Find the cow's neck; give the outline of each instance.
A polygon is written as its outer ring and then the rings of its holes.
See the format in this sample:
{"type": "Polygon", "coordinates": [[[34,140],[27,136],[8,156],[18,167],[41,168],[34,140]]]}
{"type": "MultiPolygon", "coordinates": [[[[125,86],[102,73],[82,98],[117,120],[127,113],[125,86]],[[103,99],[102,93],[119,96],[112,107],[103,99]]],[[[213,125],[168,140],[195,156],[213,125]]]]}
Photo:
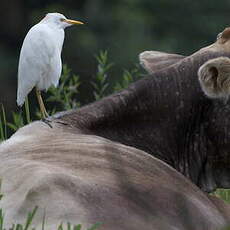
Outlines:
{"type": "MultiPolygon", "coordinates": [[[[97,135],[131,146],[138,148],[158,157],[170,164],[171,156],[166,156],[165,151],[164,131],[168,129],[167,124],[173,115],[175,104],[174,97],[175,93],[170,90],[171,85],[166,89],[163,85],[162,79],[156,78],[146,78],[131,86],[127,89],[89,105],[85,106],[80,109],[62,117],[62,119],[87,133],[97,135]],[[155,144],[159,142],[159,146],[155,144]]],[[[161,76],[161,78],[168,77],[166,76],[161,76]]]]}
{"type": "Polygon", "coordinates": [[[169,164],[188,177],[197,184],[205,180],[206,167],[205,163],[207,156],[207,141],[202,139],[205,135],[202,123],[205,123],[202,116],[207,113],[209,109],[209,105],[204,107],[208,99],[204,97],[198,84],[197,75],[197,71],[199,66],[207,60],[197,60],[197,63],[191,63],[186,66],[180,65],[168,68],[154,74],[154,77],[143,79],[133,84],[127,89],[77,110],[73,111],[61,116],[61,120],[84,133],[98,135],[145,151],[169,164]]]}
{"type": "Polygon", "coordinates": [[[139,81],[133,84],[127,89],[89,105],[85,106],[78,110],[63,116],[62,120],[86,133],[97,135],[140,149],[162,160],[188,176],[189,170],[186,166],[184,149],[179,149],[183,140],[184,134],[180,129],[184,131],[194,131],[185,129],[183,121],[180,128],[180,122],[184,120],[187,121],[191,109],[190,105],[191,101],[190,96],[183,88],[185,87],[192,92],[194,86],[186,79],[177,80],[177,73],[174,73],[175,69],[171,69],[171,75],[166,71],[161,71],[158,76],[150,77],[139,81]]]}

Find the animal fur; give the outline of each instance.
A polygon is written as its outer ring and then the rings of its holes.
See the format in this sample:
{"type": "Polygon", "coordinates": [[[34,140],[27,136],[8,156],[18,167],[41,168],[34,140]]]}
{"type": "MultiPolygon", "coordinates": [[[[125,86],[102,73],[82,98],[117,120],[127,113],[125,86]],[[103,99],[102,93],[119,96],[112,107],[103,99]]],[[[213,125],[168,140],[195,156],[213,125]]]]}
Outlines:
{"type": "Polygon", "coordinates": [[[227,57],[218,57],[220,58],[211,59],[201,66],[198,72],[199,80],[202,88],[206,95],[212,98],[228,98],[230,94],[230,59],[227,57]]]}

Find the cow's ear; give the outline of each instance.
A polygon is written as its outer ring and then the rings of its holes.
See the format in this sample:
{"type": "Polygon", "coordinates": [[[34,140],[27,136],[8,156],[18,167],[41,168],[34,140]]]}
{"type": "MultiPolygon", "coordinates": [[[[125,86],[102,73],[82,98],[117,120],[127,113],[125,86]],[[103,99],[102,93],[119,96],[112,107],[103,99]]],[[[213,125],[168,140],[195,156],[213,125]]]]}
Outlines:
{"type": "Polygon", "coordinates": [[[229,96],[230,94],[230,59],[226,57],[220,57],[218,58],[212,59],[208,61],[201,66],[198,71],[198,75],[201,86],[203,90],[206,95],[212,98],[225,98],[229,96]]]}
{"type": "Polygon", "coordinates": [[[154,72],[167,67],[176,63],[185,57],[185,56],[180,55],[176,54],[171,54],[163,52],[155,51],[145,51],[139,54],[139,59],[140,63],[145,70],[150,74],[154,72]]]}
{"type": "Polygon", "coordinates": [[[230,27],[226,27],[224,31],[218,34],[217,39],[218,43],[224,44],[226,42],[230,39],[230,27]]]}

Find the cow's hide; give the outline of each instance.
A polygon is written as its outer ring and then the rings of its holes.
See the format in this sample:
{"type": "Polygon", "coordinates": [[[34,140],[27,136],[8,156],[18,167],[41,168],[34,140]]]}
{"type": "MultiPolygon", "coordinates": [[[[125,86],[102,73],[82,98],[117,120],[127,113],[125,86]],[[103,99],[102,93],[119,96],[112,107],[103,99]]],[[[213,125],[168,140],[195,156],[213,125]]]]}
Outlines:
{"type": "Polygon", "coordinates": [[[21,222],[25,220],[27,213],[37,205],[39,208],[33,226],[40,226],[44,215],[47,217],[46,221],[47,229],[53,229],[61,222],[81,223],[86,228],[98,222],[102,222],[100,229],[113,230],[140,230],[218,230],[230,224],[230,208],[222,200],[204,194],[196,185],[204,191],[213,191],[218,187],[229,188],[230,184],[229,152],[230,134],[229,129],[230,104],[225,101],[230,93],[229,86],[230,46],[230,29],[228,28],[218,37],[218,41],[188,57],[155,52],[152,59],[144,55],[140,56],[145,59],[143,64],[152,75],[137,82],[122,91],[74,111],[59,114],[44,122],[36,122],[22,128],[8,140],[0,144],[0,178],[2,178],[2,191],[4,195],[0,203],[5,213],[5,223],[8,228],[13,222],[21,222]]]}
{"type": "Polygon", "coordinates": [[[35,122],[22,128],[8,140],[0,145],[1,160],[0,165],[0,175],[3,179],[1,191],[4,195],[0,203],[5,213],[5,223],[7,227],[16,222],[24,223],[27,213],[37,205],[39,208],[33,223],[35,227],[41,225],[44,214],[46,215],[46,229],[54,229],[59,223],[68,221],[74,224],[83,224],[84,229],[98,222],[103,223],[99,229],[114,230],[126,230],[130,229],[137,230],[143,229],[148,230],[173,230],[177,229],[196,230],[206,229],[210,230],[219,229],[230,223],[228,207],[221,200],[211,199],[181,174],[163,162],[140,150],[117,143],[98,136],[78,134],[65,131],[56,123],[51,123],[53,128],[42,122],[35,122]]]}

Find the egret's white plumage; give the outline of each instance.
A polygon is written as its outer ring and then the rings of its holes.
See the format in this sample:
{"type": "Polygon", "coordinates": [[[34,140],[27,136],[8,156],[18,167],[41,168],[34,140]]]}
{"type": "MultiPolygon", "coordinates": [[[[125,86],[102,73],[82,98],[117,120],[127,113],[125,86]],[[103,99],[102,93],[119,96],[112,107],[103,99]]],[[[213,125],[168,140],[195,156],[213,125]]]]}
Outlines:
{"type": "Polygon", "coordinates": [[[64,29],[68,26],[75,24],[84,24],[82,22],[67,19],[65,16],[59,13],[50,13],[45,16],[45,18],[31,28],[27,34],[25,38],[21,49],[19,61],[18,72],[18,80],[17,103],[20,106],[22,106],[28,93],[35,87],[39,90],[46,90],[52,85],[57,86],[61,73],[62,67],[61,54],[64,38],[64,29]]]}

